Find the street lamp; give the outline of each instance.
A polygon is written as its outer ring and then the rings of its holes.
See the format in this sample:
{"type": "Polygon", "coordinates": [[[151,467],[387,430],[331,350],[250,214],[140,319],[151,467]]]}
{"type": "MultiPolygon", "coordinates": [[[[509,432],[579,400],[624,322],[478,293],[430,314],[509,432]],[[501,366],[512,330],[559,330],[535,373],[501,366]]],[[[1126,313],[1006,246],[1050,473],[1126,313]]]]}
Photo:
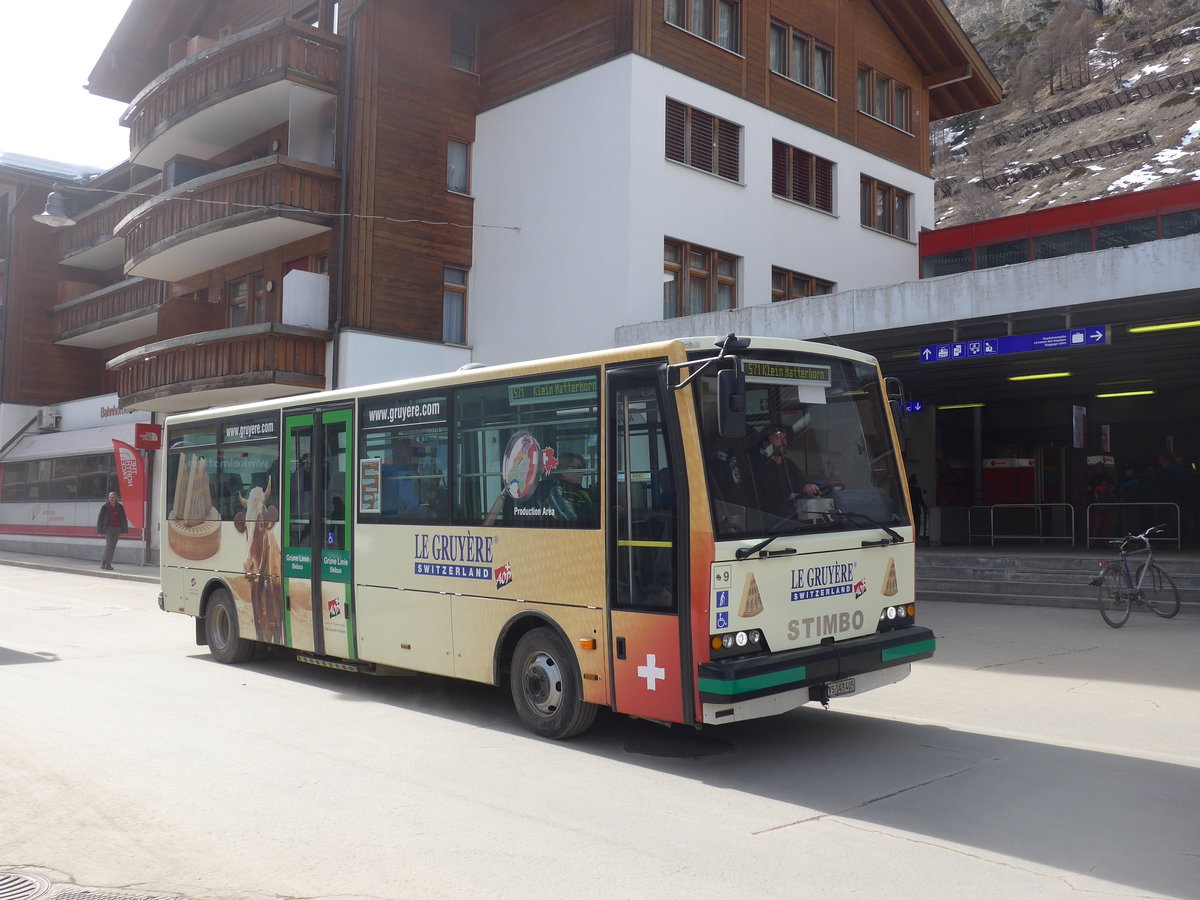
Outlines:
{"type": "Polygon", "coordinates": [[[33,216],[34,220],[52,227],[62,227],[73,226],[78,223],[68,214],[66,199],[59,191],[51,191],[47,197],[45,208],[43,212],[33,216]]]}

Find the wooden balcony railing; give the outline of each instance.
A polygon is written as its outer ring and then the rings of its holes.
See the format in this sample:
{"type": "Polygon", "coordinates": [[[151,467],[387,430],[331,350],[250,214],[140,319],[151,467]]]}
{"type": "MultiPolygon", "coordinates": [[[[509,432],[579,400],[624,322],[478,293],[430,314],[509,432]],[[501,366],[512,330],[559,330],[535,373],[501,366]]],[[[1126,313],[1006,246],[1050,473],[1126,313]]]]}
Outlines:
{"type": "Polygon", "coordinates": [[[138,278],[131,278],[54,307],[50,311],[53,316],[56,341],[85,331],[105,326],[140,313],[149,313],[159,308],[163,302],[165,286],[163,282],[138,278]]]}
{"type": "Polygon", "coordinates": [[[76,225],[61,229],[55,238],[57,258],[61,260],[112,239],[117,224],[134,209],[146,200],[146,196],[156,192],[161,179],[159,175],[155,175],[132,188],[128,194],[115,194],[92,207],[77,214],[76,225]]]}
{"type": "Polygon", "coordinates": [[[190,231],[194,236],[276,215],[319,221],[336,211],[340,175],[336,170],[277,155],[245,163],[187,182],[158,195],[132,211],[117,227],[117,234],[125,238],[126,267],[154,254],[158,244],[174,245],[174,239],[190,231]]]}
{"type": "Polygon", "coordinates": [[[199,395],[188,397],[188,409],[207,406],[203,392],[241,388],[249,389],[247,400],[263,396],[253,388],[267,384],[289,386],[300,392],[325,388],[326,345],[331,336],[329,332],[272,323],[264,323],[190,335],[139,347],[111,360],[106,367],[117,374],[117,391],[122,405],[137,404],[182,394],[199,395]]]}
{"type": "Polygon", "coordinates": [[[176,123],[231,96],[249,91],[273,81],[288,80],[331,91],[336,90],[339,81],[340,59],[345,39],[289,19],[277,19],[227,38],[170,68],[145,87],[134,99],[122,117],[121,124],[129,126],[131,155],[135,157],[146,144],[176,123]]]}

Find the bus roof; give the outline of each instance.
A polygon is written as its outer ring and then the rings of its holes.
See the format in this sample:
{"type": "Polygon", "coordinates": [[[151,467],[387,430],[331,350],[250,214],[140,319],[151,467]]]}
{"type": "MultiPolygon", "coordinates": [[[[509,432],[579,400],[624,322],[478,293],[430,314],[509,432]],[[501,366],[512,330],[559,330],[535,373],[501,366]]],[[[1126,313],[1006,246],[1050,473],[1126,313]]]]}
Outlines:
{"type": "MultiPolygon", "coordinates": [[[[670,362],[682,362],[688,354],[709,350],[715,355],[719,345],[727,336],[712,335],[671,339],[658,342],[494,365],[476,364],[451,371],[365,385],[292,395],[230,406],[210,408],[171,415],[167,422],[183,422],[219,415],[238,415],[276,409],[334,403],[351,400],[366,395],[425,390],[508,377],[539,374],[551,369],[575,369],[665,356],[670,362]]],[[[760,336],[745,336],[753,348],[801,351],[874,364],[875,358],[859,351],[826,344],[787,338],[760,336]]]]}

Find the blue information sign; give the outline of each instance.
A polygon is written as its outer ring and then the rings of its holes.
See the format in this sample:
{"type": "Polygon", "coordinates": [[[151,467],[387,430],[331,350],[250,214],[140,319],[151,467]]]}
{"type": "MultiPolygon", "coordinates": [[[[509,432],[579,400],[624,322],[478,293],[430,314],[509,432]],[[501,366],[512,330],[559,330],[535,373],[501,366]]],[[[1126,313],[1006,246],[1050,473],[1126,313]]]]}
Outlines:
{"type": "Polygon", "coordinates": [[[920,350],[919,357],[922,362],[928,363],[1048,350],[1062,350],[1109,344],[1110,334],[1107,325],[1056,331],[978,339],[943,344],[923,346],[920,350]]]}
{"type": "Polygon", "coordinates": [[[924,410],[924,401],[907,401],[904,406],[905,412],[908,413],[918,413],[924,410]]]}

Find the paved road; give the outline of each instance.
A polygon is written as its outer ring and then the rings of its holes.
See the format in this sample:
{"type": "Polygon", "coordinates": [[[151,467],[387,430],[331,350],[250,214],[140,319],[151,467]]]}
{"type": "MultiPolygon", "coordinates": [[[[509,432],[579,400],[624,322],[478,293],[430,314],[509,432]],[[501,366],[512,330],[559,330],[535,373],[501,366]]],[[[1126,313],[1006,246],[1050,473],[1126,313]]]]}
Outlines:
{"type": "Polygon", "coordinates": [[[212,900],[464,898],[763,897],[1195,897],[1200,879],[1200,620],[1139,617],[1115,632],[1093,611],[927,603],[920,615],[939,635],[939,651],[906,682],[837,705],[696,734],[602,714],[592,732],[570,743],[544,742],[525,733],[499,689],[426,677],[379,679],[318,670],[278,657],[240,667],[220,666],[193,643],[191,620],[158,612],[153,584],[0,566],[0,868],[46,875],[60,892],[73,884],[132,895],[212,900]]]}

